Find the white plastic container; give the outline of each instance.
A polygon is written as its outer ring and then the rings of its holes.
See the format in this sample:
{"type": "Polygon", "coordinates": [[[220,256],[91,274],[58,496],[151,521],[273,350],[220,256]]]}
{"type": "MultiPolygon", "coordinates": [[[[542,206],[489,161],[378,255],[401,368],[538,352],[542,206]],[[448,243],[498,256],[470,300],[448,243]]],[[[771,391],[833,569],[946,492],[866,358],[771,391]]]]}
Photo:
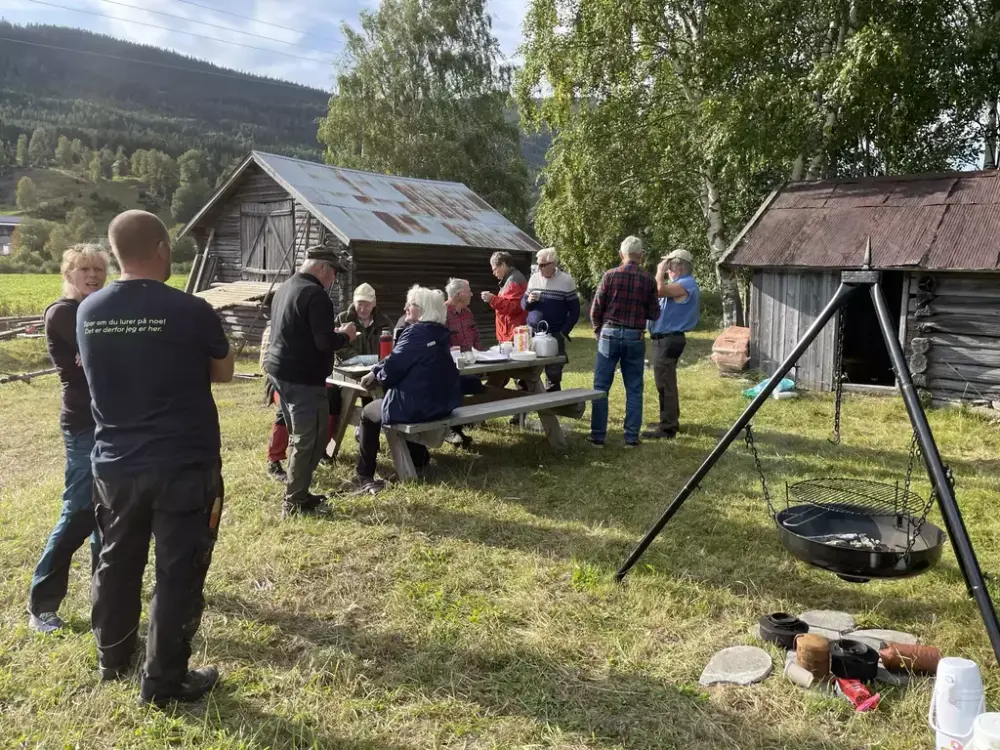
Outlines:
{"type": "Polygon", "coordinates": [[[981,675],[976,662],[958,657],[945,657],[939,662],[928,717],[929,726],[936,732],[935,750],[970,750],[974,724],[978,716],[985,712],[985,697],[981,675]]]}
{"type": "Polygon", "coordinates": [[[1000,713],[981,713],[974,721],[972,742],[969,747],[975,750],[1000,750],[1000,713]]]}

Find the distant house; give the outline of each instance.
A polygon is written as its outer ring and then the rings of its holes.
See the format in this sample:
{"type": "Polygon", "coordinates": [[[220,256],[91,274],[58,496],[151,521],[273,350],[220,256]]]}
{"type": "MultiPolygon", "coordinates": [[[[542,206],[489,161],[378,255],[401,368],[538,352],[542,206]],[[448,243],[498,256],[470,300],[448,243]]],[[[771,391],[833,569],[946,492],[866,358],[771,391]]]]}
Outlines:
{"type": "Polygon", "coordinates": [[[14,231],[22,221],[22,217],[14,216],[0,216],[0,256],[7,256],[11,254],[12,250],[12,238],[14,231]]]}
{"type": "MultiPolygon", "coordinates": [[[[838,287],[840,269],[859,267],[867,238],[871,237],[874,266],[883,271],[883,288],[898,323],[898,331],[916,383],[940,401],[1000,402],[1000,171],[990,171],[793,183],[780,187],[766,201],[723,258],[722,265],[750,273],[751,363],[769,374],[784,359],[838,287]]],[[[894,377],[869,296],[858,294],[841,314],[845,316],[844,362],[848,383],[869,387],[894,386],[894,377]]],[[[830,390],[834,382],[836,326],[831,323],[806,352],[794,374],[799,383],[815,389],[830,390]]]]}
{"type": "MultiPolygon", "coordinates": [[[[481,291],[498,289],[488,259],[497,250],[512,252],[518,266],[526,275],[539,245],[463,184],[424,180],[350,170],[254,151],[178,235],[194,237],[200,250],[187,291],[200,292],[212,284],[244,282],[232,288],[246,290],[244,297],[260,297],[259,290],[286,279],[302,264],[306,247],[324,243],[342,250],[351,272],[330,291],[339,310],[348,306],[354,286],[366,281],[376,289],[379,307],[393,319],[401,315],[407,291],[414,283],[442,289],[450,277],[467,278],[475,292],[472,309],[484,339],[495,338],[493,311],[478,298],[481,291]]],[[[258,339],[260,330],[245,330],[257,303],[248,301],[232,304],[222,316],[231,333],[258,339]]]]}

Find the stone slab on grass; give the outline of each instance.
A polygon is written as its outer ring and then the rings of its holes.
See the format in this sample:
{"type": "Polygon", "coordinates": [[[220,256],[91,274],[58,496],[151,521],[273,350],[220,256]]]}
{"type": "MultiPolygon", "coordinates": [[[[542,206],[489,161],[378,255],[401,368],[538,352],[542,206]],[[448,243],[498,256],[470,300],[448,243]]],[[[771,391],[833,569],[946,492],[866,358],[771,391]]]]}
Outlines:
{"type": "Polygon", "coordinates": [[[721,684],[749,685],[767,679],[773,667],[770,655],[762,649],[750,646],[735,646],[721,650],[713,656],[701,675],[699,682],[702,686],[721,684]]]}
{"type": "Polygon", "coordinates": [[[834,610],[810,610],[798,616],[810,626],[810,632],[818,632],[822,635],[826,634],[820,631],[832,631],[839,634],[843,634],[853,631],[856,626],[855,618],[848,613],[834,610]]]}

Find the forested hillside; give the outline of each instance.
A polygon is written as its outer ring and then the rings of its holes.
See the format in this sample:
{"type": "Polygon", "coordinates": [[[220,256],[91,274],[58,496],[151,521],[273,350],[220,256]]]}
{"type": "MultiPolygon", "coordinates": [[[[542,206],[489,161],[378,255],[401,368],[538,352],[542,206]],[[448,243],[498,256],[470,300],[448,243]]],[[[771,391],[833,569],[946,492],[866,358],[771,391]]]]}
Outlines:
{"type": "MultiPolygon", "coordinates": [[[[326,114],[329,92],[233,71],[158,48],[136,44],[77,29],[53,26],[17,26],[0,20],[0,102],[0,141],[15,144],[19,136],[43,127],[80,140],[91,148],[123,149],[130,154],[138,149],[156,149],[177,157],[192,148],[202,149],[221,165],[253,148],[319,160],[322,148],[317,140],[317,120],[326,114]],[[118,58],[140,60],[147,64],[124,63],[118,58]]],[[[549,139],[547,135],[525,137],[521,145],[530,169],[537,172],[542,166],[549,139]]]]}
{"type": "Polygon", "coordinates": [[[240,155],[253,148],[318,159],[321,153],[316,138],[316,119],[325,114],[328,93],[308,87],[242,74],[157,48],[135,44],[76,29],[51,26],[17,26],[0,21],[0,37],[11,41],[0,42],[0,140],[13,144],[20,134],[45,126],[95,147],[123,148],[128,154],[137,149],[157,149],[177,156],[192,148],[202,148],[217,157],[240,155]],[[150,64],[122,63],[122,56],[150,64]]]}

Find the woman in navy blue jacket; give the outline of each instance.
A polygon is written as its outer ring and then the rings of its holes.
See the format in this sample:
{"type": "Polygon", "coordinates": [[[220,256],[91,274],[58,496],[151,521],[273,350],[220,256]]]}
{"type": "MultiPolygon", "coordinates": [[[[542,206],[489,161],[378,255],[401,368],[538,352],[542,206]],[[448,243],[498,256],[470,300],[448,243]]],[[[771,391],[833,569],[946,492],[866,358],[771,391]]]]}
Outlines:
{"type": "MultiPolygon", "coordinates": [[[[364,488],[374,483],[379,437],[382,425],[428,422],[447,417],[462,402],[462,388],[458,370],[450,352],[450,339],[444,295],[441,291],[415,286],[408,292],[405,310],[406,327],[402,331],[390,355],[360,381],[368,388],[378,383],[385,392],[385,396],[370,403],[362,410],[360,424],[360,453],[356,469],[356,482],[364,488]]],[[[417,469],[425,467],[430,460],[426,447],[413,443],[408,443],[411,456],[417,469]]]]}

